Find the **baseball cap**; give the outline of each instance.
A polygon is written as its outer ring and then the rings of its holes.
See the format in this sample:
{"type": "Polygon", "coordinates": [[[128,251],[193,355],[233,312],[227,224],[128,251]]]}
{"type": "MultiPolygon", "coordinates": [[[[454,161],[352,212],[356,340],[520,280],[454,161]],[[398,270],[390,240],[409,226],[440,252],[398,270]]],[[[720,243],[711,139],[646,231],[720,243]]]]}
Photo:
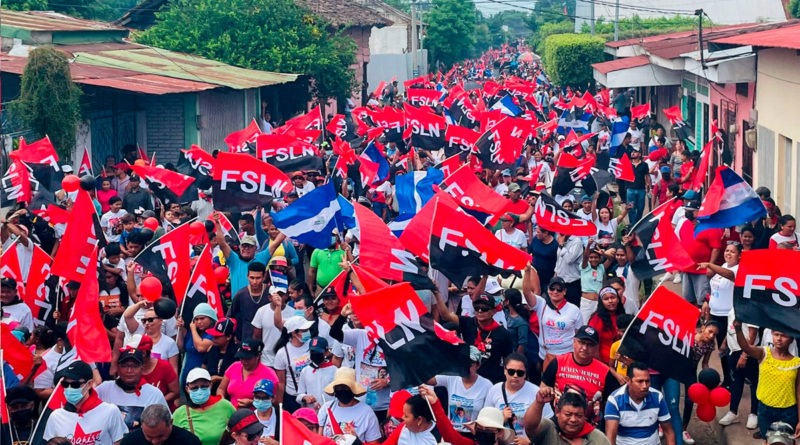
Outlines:
{"type": "Polygon", "coordinates": [[[234,412],[229,419],[227,424],[228,428],[231,433],[244,433],[250,435],[261,434],[264,427],[251,409],[242,408],[234,412]]]}
{"type": "Polygon", "coordinates": [[[26,385],[16,385],[8,390],[6,397],[6,404],[11,405],[17,403],[26,403],[39,400],[34,390],[30,387],[26,385]]]}
{"type": "Polygon", "coordinates": [[[481,294],[483,295],[479,295],[473,303],[473,307],[476,308],[479,306],[481,307],[485,307],[490,309],[494,309],[496,305],[493,298],[485,294],[481,294]]]}
{"type": "Polygon", "coordinates": [[[254,387],[253,391],[254,393],[258,392],[262,392],[270,396],[274,396],[274,383],[270,380],[266,379],[262,379],[257,382],[254,387]]]}
{"type": "Polygon", "coordinates": [[[209,373],[206,369],[200,368],[199,367],[191,370],[187,375],[186,379],[186,383],[192,383],[198,380],[204,380],[211,381],[211,377],[209,373]]]}
{"type": "Polygon", "coordinates": [[[17,283],[15,279],[8,277],[3,277],[0,281],[0,287],[14,289],[16,289],[17,285],[17,283]]]}
{"type": "Polygon", "coordinates": [[[595,328],[585,325],[578,329],[574,337],[580,340],[585,340],[593,342],[595,344],[599,344],[599,335],[595,328]]]}
{"type": "Polygon", "coordinates": [[[508,190],[510,192],[516,192],[520,191],[521,188],[520,188],[519,184],[515,183],[511,183],[510,185],[509,183],[508,190]]]}
{"type": "Polygon", "coordinates": [[[212,327],[205,332],[214,337],[219,337],[224,336],[233,335],[236,327],[236,320],[232,318],[222,318],[212,327]]]}
{"type": "Polygon", "coordinates": [[[503,291],[503,289],[499,283],[493,278],[487,280],[485,286],[484,290],[486,294],[493,295],[503,291]]]}
{"type": "Polygon", "coordinates": [[[560,277],[556,276],[551,279],[548,285],[548,289],[556,285],[558,285],[564,288],[566,288],[566,283],[564,279],[560,277]]]}
{"type": "Polygon", "coordinates": [[[292,414],[296,419],[301,419],[306,421],[313,425],[319,425],[319,421],[318,417],[316,413],[313,409],[309,408],[301,408],[297,410],[292,414]]]}
{"type": "Polygon", "coordinates": [[[511,173],[510,169],[504,169],[502,172],[502,176],[512,176],[511,173]]]}
{"type": "Polygon", "coordinates": [[[118,363],[121,364],[127,361],[134,361],[141,365],[143,364],[143,354],[141,350],[135,349],[127,349],[122,351],[118,359],[118,363]]]}
{"type": "MultiPolygon", "coordinates": [[[[143,352],[152,350],[153,344],[152,338],[147,335],[134,334],[131,338],[125,345],[127,347],[134,348],[138,350],[143,352]]],[[[122,352],[125,348],[121,350],[122,352]]]]}
{"type": "Polygon", "coordinates": [[[77,360],[55,374],[54,382],[58,382],[62,378],[78,381],[82,380],[87,382],[93,379],[93,372],[90,366],[85,362],[77,360]]]}
{"type": "Polygon", "coordinates": [[[329,346],[327,340],[323,337],[314,337],[310,342],[309,347],[309,351],[313,353],[323,353],[327,350],[329,346]]]}
{"type": "Polygon", "coordinates": [[[246,359],[256,357],[260,355],[263,348],[263,343],[258,340],[251,339],[243,341],[235,355],[235,359],[246,359]]]}
{"type": "Polygon", "coordinates": [[[591,202],[592,200],[592,198],[588,195],[583,195],[581,199],[581,202],[591,202]]]}
{"type": "Polygon", "coordinates": [[[257,240],[254,236],[248,235],[247,235],[241,238],[240,245],[246,245],[244,244],[255,246],[259,245],[258,244],[257,240]]]}
{"type": "Polygon", "coordinates": [[[310,321],[301,316],[297,315],[290,317],[284,322],[284,326],[289,333],[299,330],[305,330],[310,329],[313,325],[315,321],[310,321]]]}

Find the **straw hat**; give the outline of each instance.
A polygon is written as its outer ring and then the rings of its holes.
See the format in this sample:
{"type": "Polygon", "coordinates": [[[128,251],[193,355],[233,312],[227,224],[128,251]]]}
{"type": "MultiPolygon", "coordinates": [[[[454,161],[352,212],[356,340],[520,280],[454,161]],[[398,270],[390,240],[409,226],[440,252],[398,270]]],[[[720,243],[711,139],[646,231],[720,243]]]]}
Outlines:
{"type": "Polygon", "coordinates": [[[339,385],[343,385],[349,387],[350,389],[356,397],[363,395],[368,391],[356,381],[356,377],[355,370],[351,368],[338,368],[336,371],[332,382],[324,388],[324,392],[330,395],[334,395],[334,388],[339,385]]]}
{"type": "Polygon", "coordinates": [[[501,430],[501,443],[507,444],[513,442],[516,435],[514,430],[506,427],[504,423],[505,421],[502,411],[494,407],[483,407],[480,411],[475,421],[467,423],[466,425],[478,425],[484,428],[488,428],[501,430]]]}

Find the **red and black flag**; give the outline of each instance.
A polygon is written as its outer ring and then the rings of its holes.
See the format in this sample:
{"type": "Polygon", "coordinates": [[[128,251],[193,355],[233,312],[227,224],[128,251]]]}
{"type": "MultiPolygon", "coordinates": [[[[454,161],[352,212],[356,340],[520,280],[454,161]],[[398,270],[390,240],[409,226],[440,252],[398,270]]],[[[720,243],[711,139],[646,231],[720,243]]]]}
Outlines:
{"type": "Polygon", "coordinates": [[[53,145],[48,136],[30,144],[26,143],[24,138],[20,138],[18,150],[10,152],[9,157],[13,160],[18,160],[30,164],[44,164],[56,171],[61,171],[58,162],[59,158],[53,145]]]}
{"type": "Polygon", "coordinates": [[[402,110],[392,107],[384,107],[378,110],[371,111],[369,115],[373,123],[377,126],[385,129],[384,133],[387,141],[394,142],[398,142],[402,141],[406,120],[405,114],[402,110]]]}
{"type": "Polygon", "coordinates": [[[460,85],[452,87],[443,102],[444,107],[448,112],[453,123],[466,128],[474,128],[479,126],[480,124],[477,114],[477,110],[475,106],[471,101],[468,95],[460,85]]]}
{"type": "Polygon", "coordinates": [[[445,132],[445,155],[449,157],[463,153],[469,154],[482,134],[468,128],[457,125],[448,125],[445,132]]]}
{"type": "Polygon", "coordinates": [[[74,204],[71,211],[61,243],[51,266],[51,273],[67,280],[82,281],[90,263],[98,259],[94,251],[102,232],[95,223],[97,216],[91,196],[85,190],[79,190],[74,204]]]}
{"type": "MultiPolygon", "coordinates": [[[[30,168],[23,162],[19,160],[13,160],[10,164],[5,174],[0,180],[0,202],[3,207],[8,207],[12,206],[16,203],[30,203],[33,197],[33,186],[32,182],[36,181],[33,176],[30,168]]],[[[37,187],[39,182],[36,182],[37,187]]]]}
{"type": "Polygon", "coordinates": [[[632,164],[627,154],[624,152],[620,158],[612,157],[609,158],[608,171],[610,173],[618,180],[633,182],[635,178],[632,164]]]}
{"type": "Polygon", "coordinates": [[[173,203],[184,203],[196,200],[198,196],[196,187],[194,186],[195,178],[161,167],[146,165],[131,165],[130,167],[147,185],[150,191],[166,205],[173,203]]]}
{"type": "Polygon", "coordinates": [[[254,118],[247,127],[241,130],[230,133],[224,140],[228,147],[230,153],[246,153],[251,152],[256,141],[257,136],[262,133],[258,124],[254,118]]]}
{"type": "Polygon", "coordinates": [[[445,329],[435,321],[410,284],[400,283],[350,298],[350,303],[354,312],[364,326],[370,339],[379,345],[385,356],[393,390],[417,386],[428,381],[437,374],[461,375],[469,368],[469,348],[453,333],[445,329]]]}
{"type": "Polygon", "coordinates": [[[800,257],[800,252],[786,249],[762,249],[742,252],[734,288],[734,308],[737,320],[764,328],[769,328],[783,333],[794,338],[800,338],[800,302],[798,304],[800,275],[796,265],[800,257]]]}
{"type": "Polygon", "coordinates": [[[637,242],[641,248],[637,253],[636,257],[631,266],[638,279],[646,279],[674,270],[686,270],[693,267],[695,263],[682,246],[675,233],[671,223],[674,213],[681,204],[674,198],[662,204],[646,215],[632,228],[631,233],[636,236],[637,242]]]}
{"type": "Polygon", "coordinates": [[[88,147],[84,147],[82,156],[81,161],[77,170],[77,175],[80,177],[86,175],[93,175],[92,163],[90,157],[88,147]]]}
{"type": "Polygon", "coordinates": [[[314,143],[318,142],[322,134],[322,130],[311,129],[307,130],[291,127],[284,126],[274,129],[273,134],[280,134],[294,137],[298,139],[307,143],[314,143]]]}
{"type": "Polygon", "coordinates": [[[260,161],[247,154],[219,153],[213,168],[213,178],[214,182],[213,195],[214,209],[226,212],[243,212],[252,210],[258,206],[268,209],[274,197],[282,193],[290,193],[293,188],[289,177],[277,168],[265,162],[260,161]]]}
{"type": "Polygon", "coordinates": [[[170,288],[176,299],[180,299],[186,292],[190,276],[189,268],[191,247],[190,242],[191,231],[190,226],[191,222],[187,222],[172,230],[145,247],[133,260],[160,280],[164,286],[165,293],[170,288]]]}
{"type": "Polygon", "coordinates": [[[623,336],[619,350],[620,354],[639,362],[647,363],[649,367],[658,371],[665,376],[689,384],[696,382],[696,363],[693,358],[692,347],[700,312],[698,308],[663,286],[658,286],[641,308],[623,336]]]}
{"type": "Polygon", "coordinates": [[[4,250],[0,256],[0,277],[14,279],[17,284],[17,293],[20,298],[24,300],[25,298],[25,278],[22,273],[22,268],[20,262],[20,256],[18,252],[18,248],[25,248],[22,246],[18,246],[18,242],[14,242],[13,244],[4,250]]]}
{"type": "MultiPolygon", "coordinates": [[[[469,276],[492,275],[508,275],[515,271],[522,271],[531,260],[531,255],[501,241],[491,232],[475,219],[449,206],[440,204],[435,206],[431,227],[430,246],[430,266],[441,272],[453,283],[462,284],[469,276]]],[[[442,198],[435,197],[432,199],[437,201],[442,198]]]]}
{"type": "Polygon", "coordinates": [[[197,305],[201,303],[207,303],[216,311],[219,318],[224,317],[224,308],[216,281],[211,256],[211,245],[206,245],[197,260],[190,279],[187,271],[188,288],[185,289],[185,298],[184,293],[176,294],[176,299],[181,308],[179,314],[184,320],[188,320],[192,319],[194,310],[197,305]]]}
{"type": "Polygon", "coordinates": [[[287,120],[284,126],[300,130],[322,130],[323,126],[323,123],[321,107],[318,105],[307,113],[287,120]]]}
{"type": "Polygon", "coordinates": [[[256,145],[256,153],[257,158],[274,166],[280,170],[288,173],[298,171],[321,171],[323,166],[323,161],[316,146],[288,135],[282,134],[272,134],[268,135],[260,135],[257,140],[256,145]]]}
{"type": "Polygon", "coordinates": [[[416,88],[410,88],[406,90],[407,103],[408,103],[416,107],[428,106],[429,107],[436,107],[439,103],[442,94],[443,93],[434,89],[416,88]]]}
{"type": "Polygon", "coordinates": [[[474,150],[482,162],[485,168],[498,169],[510,168],[517,162],[523,148],[525,140],[527,136],[522,129],[517,126],[514,119],[510,117],[506,117],[486,131],[481,136],[475,144],[474,150]]]}
{"type": "Polygon", "coordinates": [[[641,120],[649,116],[651,111],[650,104],[641,104],[643,105],[634,106],[630,108],[631,116],[631,120],[641,120]]]}
{"type": "Polygon", "coordinates": [[[11,333],[12,329],[5,323],[0,323],[0,340],[3,346],[2,357],[3,361],[9,364],[16,375],[21,380],[29,375],[34,365],[34,357],[30,350],[11,333]]]}
{"type": "Polygon", "coordinates": [[[404,105],[406,130],[403,135],[404,138],[411,136],[411,146],[427,150],[437,150],[442,148],[445,144],[445,138],[446,121],[444,117],[429,111],[406,104],[404,105]]]}
{"type": "Polygon", "coordinates": [[[684,121],[680,107],[676,105],[667,109],[663,109],[663,112],[670,122],[678,138],[684,140],[690,140],[693,145],[694,143],[694,130],[689,123],[684,121]]]}
{"type": "Polygon", "coordinates": [[[67,330],[68,339],[77,352],[79,359],[88,363],[102,363],[111,362],[112,356],[111,348],[100,312],[99,285],[97,271],[97,247],[92,250],[94,255],[87,268],[84,281],[82,281],[70,315],[67,330]]]}
{"type": "Polygon", "coordinates": [[[356,219],[360,234],[360,249],[359,264],[382,279],[398,282],[405,281],[411,283],[415,289],[434,289],[434,285],[423,269],[421,262],[412,254],[407,251],[385,223],[371,210],[356,203],[354,205],[356,219]]]}
{"type": "Polygon", "coordinates": [[[325,127],[327,132],[333,135],[333,136],[345,139],[349,131],[346,118],[343,114],[336,114],[325,127]]]}
{"type": "Polygon", "coordinates": [[[423,75],[416,78],[410,79],[403,82],[405,90],[415,87],[423,87],[428,85],[428,80],[427,76],[423,75]]]}
{"type": "Polygon", "coordinates": [[[445,179],[452,174],[461,167],[463,163],[460,154],[455,154],[448,157],[433,168],[441,170],[445,179]]]}
{"type": "Polygon", "coordinates": [[[208,190],[212,185],[212,171],[215,160],[212,155],[200,147],[194,144],[187,150],[181,148],[176,170],[183,175],[195,178],[194,186],[201,190],[208,190]]]}
{"type": "Polygon", "coordinates": [[[593,222],[582,219],[576,215],[564,209],[556,202],[554,198],[545,193],[541,193],[534,206],[534,214],[535,220],[538,226],[549,231],[561,234],[576,236],[595,236],[597,233],[597,229],[593,222]]]}
{"type": "Polygon", "coordinates": [[[468,165],[463,165],[450,175],[445,178],[442,184],[442,190],[454,198],[457,203],[467,212],[483,224],[496,224],[500,217],[507,211],[510,201],[479,180],[468,165]]]}
{"type": "Polygon", "coordinates": [[[50,315],[52,308],[50,303],[51,299],[51,292],[55,292],[49,284],[50,284],[52,258],[42,249],[37,245],[35,245],[32,252],[28,273],[25,284],[25,289],[24,300],[30,309],[36,321],[45,322],[50,315]]]}

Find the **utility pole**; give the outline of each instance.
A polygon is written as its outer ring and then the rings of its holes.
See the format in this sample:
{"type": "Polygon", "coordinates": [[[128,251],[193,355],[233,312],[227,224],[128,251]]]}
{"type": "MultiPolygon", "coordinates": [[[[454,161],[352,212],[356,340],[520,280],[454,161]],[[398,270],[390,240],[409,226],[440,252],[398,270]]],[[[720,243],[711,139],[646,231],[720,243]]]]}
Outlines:
{"type": "Polygon", "coordinates": [[[703,33],[703,19],[704,11],[702,8],[695,10],[694,14],[699,17],[699,46],[701,66],[704,69],[706,69],[705,57],[704,56],[703,33]]]}
{"type": "Polygon", "coordinates": [[[619,0],[616,0],[615,9],[614,33],[614,41],[618,41],[619,39],[619,23],[620,5],[619,0]]]}
{"type": "Polygon", "coordinates": [[[417,34],[415,18],[416,12],[416,0],[412,0],[411,5],[411,41],[412,63],[412,77],[415,78],[418,76],[417,61],[417,34]]]}
{"type": "Polygon", "coordinates": [[[590,5],[590,25],[591,35],[594,36],[595,34],[595,1],[593,0],[588,0],[590,5]]]}

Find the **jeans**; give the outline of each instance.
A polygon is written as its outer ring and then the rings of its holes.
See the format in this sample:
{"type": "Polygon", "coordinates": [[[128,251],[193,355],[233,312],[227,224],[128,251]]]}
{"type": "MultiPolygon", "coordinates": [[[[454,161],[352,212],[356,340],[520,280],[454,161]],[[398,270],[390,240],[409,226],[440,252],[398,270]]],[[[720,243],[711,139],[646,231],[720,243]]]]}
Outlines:
{"type": "Polygon", "coordinates": [[[795,405],[785,408],[776,408],[768,406],[762,403],[759,403],[758,408],[758,424],[761,435],[765,438],[770,425],[774,422],[781,421],[788,423],[789,425],[796,426],[798,422],[798,417],[797,406],[795,405]]]}
{"type": "Polygon", "coordinates": [[[631,224],[635,224],[643,215],[645,205],[646,189],[637,189],[627,188],[626,192],[627,194],[627,202],[632,204],[633,206],[630,210],[628,216],[631,224]]]}
{"type": "Polygon", "coordinates": [[[651,374],[651,387],[662,392],[666,401],[669,411],[671,424],[675,433],[676,439],[676,445],[683,445],[683,427],[680,410],[680,390],[681,384],[677,380],[665,377],[660,374],[651,374]]]}
{"type": "Polygon", "coordinates": [[[758,362],[753,358],[748,358],[744,368],[737,368],[736,365],[743,351],[737,351],[730,354],[728,357],[729,368],[731,369],[732,379],[730,390],[731,394],[730,411],[738,414],[738,409],[743,393],[746,378],[750,380],[750,413],[757,413],[757,408],[759,403],[756,396],[758,379],[758,362]]]}

